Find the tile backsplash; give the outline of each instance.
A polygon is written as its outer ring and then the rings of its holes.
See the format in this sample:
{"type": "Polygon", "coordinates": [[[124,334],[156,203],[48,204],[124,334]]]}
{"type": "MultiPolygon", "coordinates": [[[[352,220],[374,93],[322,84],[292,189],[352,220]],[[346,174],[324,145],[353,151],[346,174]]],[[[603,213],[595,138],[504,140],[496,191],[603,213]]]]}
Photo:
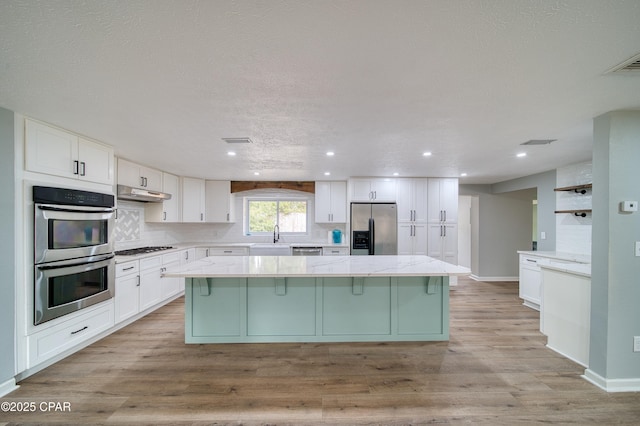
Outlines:
{"type": "Polygon", "coordinates": [[[116,242],[122,242],[140,240],[141,236],[140,225],[140,211],[132,209],[122,208],[118,208],[118,211],[115,229],[115,233],[114,237],[116,242]]]}
{"type": "MultiPolygon", "coordinates": [[[[569,213],[556,214],[556,251],[587,255],[591,255],[592,222],[592,218],[590,214],[583,218],[569,213]]],[[[592,163],[590,161],[557,168],[556,187],[564,187],[592,183],[592,163]]],[[[585,195],[568,191],[556,191],[556,210],[576,210],[592,208],[592,191],[588,189],[585,195]]]]}

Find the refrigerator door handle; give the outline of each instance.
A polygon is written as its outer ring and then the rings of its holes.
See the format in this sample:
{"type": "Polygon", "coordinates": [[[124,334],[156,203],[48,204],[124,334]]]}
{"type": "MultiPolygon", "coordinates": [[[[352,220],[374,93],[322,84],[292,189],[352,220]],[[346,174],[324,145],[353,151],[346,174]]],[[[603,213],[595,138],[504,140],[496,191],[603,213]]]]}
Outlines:
{"type": "Polygon", "coordinates": [[[369,218],[369,255],[374,255],[375,253],[374,247],[375,243],[375,222],[373,218],[369,218]]]}

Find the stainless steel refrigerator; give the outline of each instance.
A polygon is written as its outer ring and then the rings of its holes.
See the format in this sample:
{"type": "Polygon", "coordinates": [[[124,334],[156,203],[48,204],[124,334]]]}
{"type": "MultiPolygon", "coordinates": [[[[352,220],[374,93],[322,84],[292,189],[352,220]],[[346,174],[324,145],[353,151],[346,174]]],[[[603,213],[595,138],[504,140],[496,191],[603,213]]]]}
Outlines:
{"type": "Polygon", "coordinates": [[[397,255],[397,207],[395,203],[363,203],[353,202],[351,205],[351,214],[350,218],[351,232],[351,255],[397,255]]]}

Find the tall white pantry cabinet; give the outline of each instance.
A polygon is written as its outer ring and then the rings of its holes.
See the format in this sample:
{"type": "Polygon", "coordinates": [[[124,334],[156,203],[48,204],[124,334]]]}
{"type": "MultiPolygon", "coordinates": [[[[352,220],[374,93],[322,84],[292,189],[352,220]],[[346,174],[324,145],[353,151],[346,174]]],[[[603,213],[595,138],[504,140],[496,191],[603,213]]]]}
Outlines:
{"type": "Polygon", "coordinates": [[[398,217],[398,255],[427,255],[454,264],[458,263],[457,248],[458,186],[458,178],[402,178],[396,180],[398,217]]]}
{"type": "Polygon", "coordinates": [[[455,178],[428,178],[428,256],[453,264],[458,264],[457,248],[458,244],[458,228],[457,224],[458,212],[458,180],[455,178]]]}
{"type": "Polygon", "coordinates": [[[397,192],[398,238],[398,255],[427,255],[427,225],[428,179],[424,178],[406,179],[402,178],[397,180],[396,184],[397,192]]]}

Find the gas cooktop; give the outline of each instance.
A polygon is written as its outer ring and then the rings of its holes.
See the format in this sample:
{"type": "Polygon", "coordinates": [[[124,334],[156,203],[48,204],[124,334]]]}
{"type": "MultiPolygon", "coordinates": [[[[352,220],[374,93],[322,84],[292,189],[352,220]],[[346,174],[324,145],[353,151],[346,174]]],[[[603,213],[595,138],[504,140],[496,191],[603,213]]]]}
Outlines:
{"type": "Polygon", "coordinates": [[[148,247],[143,247],[131,249],[116,251],[115,252],[116,255],[123,256],[136,255],[149,253],[171,249],[175,248],[171,246],[146,246],[148,247]]]}

